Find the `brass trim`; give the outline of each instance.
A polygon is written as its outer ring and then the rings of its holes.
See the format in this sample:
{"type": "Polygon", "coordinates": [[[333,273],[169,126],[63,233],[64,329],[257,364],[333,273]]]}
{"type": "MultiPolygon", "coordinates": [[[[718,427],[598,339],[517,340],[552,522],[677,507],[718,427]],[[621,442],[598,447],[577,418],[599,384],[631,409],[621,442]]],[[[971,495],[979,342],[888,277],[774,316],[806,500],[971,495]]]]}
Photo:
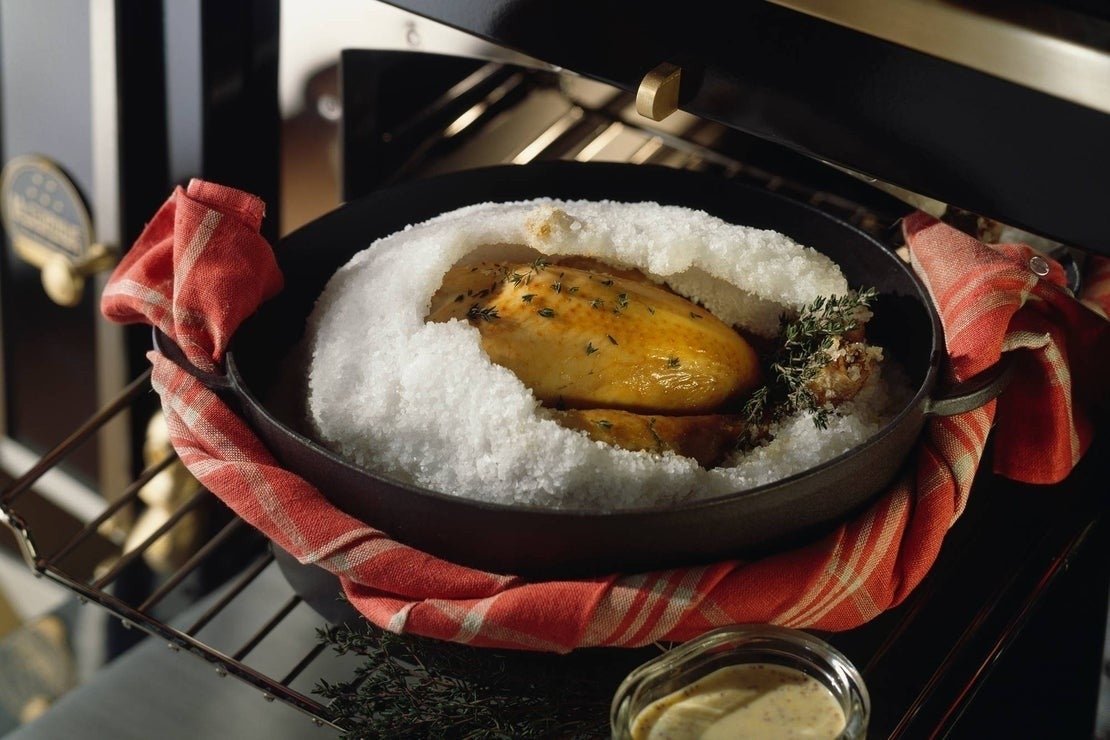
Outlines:
{"type": "Polygon", "coordinates": [[[1110,113],[1110,50],[1083,43],[1082,39],[1065,35],[1068,28],[1097,29],[1110,39],[1110,24],[1063,10],[1021,0],[980,8],[939,0],[768,0],[774,4],[950,61],[1105,113],[1110,113]]]}
{"type": "Polygon", "coordinates": [[[646,74],[641,81],[636,93],[636,112],[652,121],[662,121],[678,109],[679,95],[682,68],[672,63],[662,63],[646,74]]]}

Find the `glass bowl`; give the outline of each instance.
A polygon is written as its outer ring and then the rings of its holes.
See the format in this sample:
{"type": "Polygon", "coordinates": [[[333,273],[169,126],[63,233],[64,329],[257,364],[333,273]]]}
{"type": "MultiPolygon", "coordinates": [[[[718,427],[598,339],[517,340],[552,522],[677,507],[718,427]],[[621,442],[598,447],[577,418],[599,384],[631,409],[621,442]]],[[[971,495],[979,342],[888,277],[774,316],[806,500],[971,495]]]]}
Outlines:
{"type": "Polygon", "coordinates": [[[717,628],[665,652],[634,669],[620,685],[612,701],[610,717],[613,740],[679,739],[709,737],[796,737],[859,740],[866,736],[871,703],[862,677],[850,661],[831,645],[804,631],[770,625],[737,625],[717,628]]]}

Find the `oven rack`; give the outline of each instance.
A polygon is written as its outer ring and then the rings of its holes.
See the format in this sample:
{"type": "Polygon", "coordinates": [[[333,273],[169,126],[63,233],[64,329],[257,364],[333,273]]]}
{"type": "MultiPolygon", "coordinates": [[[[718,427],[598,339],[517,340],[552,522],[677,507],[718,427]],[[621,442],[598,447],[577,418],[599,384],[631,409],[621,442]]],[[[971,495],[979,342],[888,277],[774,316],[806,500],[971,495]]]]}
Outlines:
{"type": "Polygon", "coordinates": [[[190,578],[232,540],[257,534],[240,518],[232,516],[172,572],[162,573],[156,587],[139,597],[130,598],[113,593],[113,584],[160,540],[182,525],[190,514],[210,505],[223,506],[209,490],[200,488],[147,537],[86,578],[75,575],[73,565],[87,563],[82,556],[116,515],[142,505],[139,494],[143,487],[178,459],[173,453],[146,468],[116,497],[106,498],[101,514],[69,534],[62,545],[47,553],[40,550],[34,524],[19,513],[18,502],[38,480],[118,416],[126,412],[142,396],[152,391],[148,369],[32,467],[0,491],[0,521],[14,532],[24,560],[36,576],[47,578],[74,593],[82,603],[94,603],[119,619],[125,628],[138,629],[165,642],[172,651],[189,653],[213,665],[218,676],[232,676],[260,690],[266,701],[279,701],[307,715],[314,725],[340,729],[326,705],[292,686],[327,648],[323,641],[304,640],[311,647],[281,671],[263,671],[251,664],[262,645],[304,601],[296,593],[261,619],[262,625],[236,644],[218,647],[207,643],[199,634],[251,586],[262,573],[274,565],[275,557],[259,534],[255,538],[254,558],[204,599],[203,611],[189,614],[189,624],[180,627],[158,613],[158,608],[187,585],[190,578]]]}
{"type": "MultiPolygon", "coordinates": [[[[821,162],[774,147],[769,151],[750,137],[718,123],[677,111],[664,121],[651,121],[637,112],[635,95],[585,78],[527,70],[499,62],[489,62],[462,81],[429,106],[383,137],[398,140],[425,119],[436,119],[441,125],[417,147],[417,152],[381,181],[386,184],[442,171],[451,169],[492,164],[483,154],[468,154],[467,142],[481,136],[507,109],[530,122],[524,130],[498,129],[497,136],[511,142],[496,162],[519,165],[545,160],[606,161],[656,165],[702,171],[791,197],[832,215],[885,242],[897,239],[895,226],[910,206],[924,205],[951,219],[964,214],[958,210],[827,162],[821,162]],[[561,104],[542,102],[544,92],[554,90],[561,104]],[[804,161],[804,171],[794,171],[804,161]]],[[[343,144],[361,152],[362,143],[344,140],[343,144]]]]}

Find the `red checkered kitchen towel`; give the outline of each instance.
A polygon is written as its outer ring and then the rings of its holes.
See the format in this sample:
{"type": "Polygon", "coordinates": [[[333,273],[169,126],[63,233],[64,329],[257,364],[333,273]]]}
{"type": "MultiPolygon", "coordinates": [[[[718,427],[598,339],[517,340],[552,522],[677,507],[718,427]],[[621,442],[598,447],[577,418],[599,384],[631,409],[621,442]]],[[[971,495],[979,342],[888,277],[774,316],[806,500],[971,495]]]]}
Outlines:
{"type": "MultiPolygon", "coordinates": [[[[1064,479],[1086,449],[1093,431],[1085,410],[1106,362],[1109,275],[1103,260],[1093,260],[1105,280],[1089,282],[1093,302],[1085,304],[1065,290],[1061,266],[1048,260],[1049,273],[1041,278],[1028,266],[1034,251],[1019,244],[991,248],[919,212],[903,222],[913,264],[928,286],[945,323],[952,381],[969,377],[995,363],[1003,351],[1027,348],[1014,381],[1000,400],[956,417],[930,419],[917,449],[917,466],[880,496],[870,509],[814,544],[753,561],[728,561],[704,566],[564,581],[531,582],[512,575],[487,573],[449,563],[391,540],[387,535],[337,510],[314,487],[278,464],[250,429],[208,389],[157,352],[151,352],[153,386],[160,396],[176,450],[191,472],[240,516],[302,562],[318,564],[339,576],[349,601],[371,622],[385,629],[480,646],[563,652],[586,646],[640,646],[659,640],[683,640],[728,623],[768,623],[833,632],[856,627],[904,600],[932,565],[947,531],[963,510],[993,420],[1021,419],[996,428],[997,471],[1020,481],[1048,483],[1064,479]]],[[[242,320],[283,287],[271,247],[258,233],[265,205],[252,195],[196,179],[170,196],[117,268],[102,297],[102,313],[118,323],[151,323],[173,338],[198,368],[217,369],[228,341],[242,320]]]]}

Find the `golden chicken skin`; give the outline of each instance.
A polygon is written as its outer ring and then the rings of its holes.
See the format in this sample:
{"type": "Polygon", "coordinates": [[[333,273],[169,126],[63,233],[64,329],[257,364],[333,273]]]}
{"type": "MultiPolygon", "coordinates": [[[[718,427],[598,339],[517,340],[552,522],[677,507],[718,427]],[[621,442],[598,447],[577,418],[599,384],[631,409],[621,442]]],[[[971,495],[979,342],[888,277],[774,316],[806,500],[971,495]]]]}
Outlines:
{"type": "Polygon", "coordinates": [[[652,282],[637,277],[550,263],[542,259],[529,263],[488,262],[455,267],[446,274],[442,285],[432,299],[427,321],[467,320],[480,330],[482,347],[493,362],[512,370],[545,406],[556,409],[614,409],[643,414],[677,415],[705,415],[738,408],[748,394],[762,382],[757,352],[741,335],[700,306],[652,282]]]}

